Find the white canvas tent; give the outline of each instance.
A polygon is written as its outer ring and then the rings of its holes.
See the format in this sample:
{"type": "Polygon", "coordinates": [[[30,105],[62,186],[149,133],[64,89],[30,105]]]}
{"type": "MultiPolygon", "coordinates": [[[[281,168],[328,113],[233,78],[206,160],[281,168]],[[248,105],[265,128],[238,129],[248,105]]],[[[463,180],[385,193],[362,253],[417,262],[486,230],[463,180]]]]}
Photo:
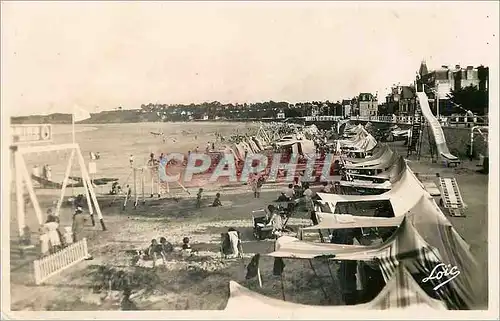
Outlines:
{"type": "MultiPolygon", "coordinates": [[[[441,288],[434,288],[434,294],[448,304],[449,308],[455,309],[462,308],[480,308],[485,307],[485,303],[480,301],[481,293],[486,290],[486,285],[479,279],[478,266],[466,243],[454,229],[434,201],[432,197],[423,195],[415,205],[405,214],[399,227],[393,235],[383,243],[366,246],[306,242],[290,237],[282,237],[277,240],[275,246],[276,250],[268,255],[275,257],[303,259],[312,259],[318,257],[329,257],[335,260],[379,261],[386,282],[398,265],[403,264],[411,273],[419,276],[421,280],[430,275],[432,270],[441,265],[455,266],[459,272],[457,276],[441,288]]],[[[324,214],[319,225],[307,228],[312,229],[354,228],[370,226],[377,226],[381,227],[396,224],[397,218],[378,219],[365,217],[357,217],[350,222],[340,223],[336,220],[327,218],[329,214],[324,214]]],[[[431,286],[438,286],[444,279],[430,281],[431,286]]]]}
{"type": "Polygon", "coordinates": [[[256,315],[256,313],[269,314],[278,314],[280,319],[310,319],[311,317],[320,313],[325,314],[354,311],[367,310],[403,310],[407,312],[414,311],[423,311],[446,310],[445,306],[440,301],[430,298],[418,285],[407,271],[401,266],[396,271],[379,295],[370,302],[362,304],[347,306],[317,306],[307,305],[283,301],[265,296],[250,290],[233,281],[230,281],[230,297],[224,311],[231,313],[232,312],[251,317],[256,315]]]}
{"type": "Polygon", "coordinates": [[[379,158],[390,148],[386,145],[382,144],[377,144],[377,145],[372,151],[372,155],[366,158],[356,158],[342,157],[342,161],[347,164],[352,164],[363,163],[366,165],[370,165],[377,164],[379,160],[379,158]]]}
{"type": "Polygon", "coordinates": [[[399,179],[392,183],[392,189],[380,195],[365,195],[361,196],[357,195],[342,195],[338,194],[316,193],[320,198],[321,203],[329,205],[330,209],[334,214],[337,203],[346,202],[386,201],[390,201],[396,217],[397,216],[403,215],[416,204],[422,195],[427,194],[422,184],[415,176],[406,164],[405,164],[399,179]]]}
{"type": "Polygon", "coordinates": [[[394,155],[398,156],[391,149],[387,148],[382,155],[375,159],[353,163],[345,162],[346,169],[377,169],[382,168],[384,169],[389,167],[393,164],[391,163],[394,159],[394,155]]]}

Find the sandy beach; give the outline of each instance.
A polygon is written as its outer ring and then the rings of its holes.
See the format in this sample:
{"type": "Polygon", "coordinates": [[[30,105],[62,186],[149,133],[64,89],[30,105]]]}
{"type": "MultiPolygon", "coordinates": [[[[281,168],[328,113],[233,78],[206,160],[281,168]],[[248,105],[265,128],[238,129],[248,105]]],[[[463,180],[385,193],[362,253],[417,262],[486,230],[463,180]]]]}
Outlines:
{"type": "MultiPolygon", "coordinates": [[[[119,310],[119,292],[93,294],[92,287],[97,283],[98,269],[111,269],[124,271],[139,284],[133,291],[133,299],[140,310],[224,309],[229,295],[229,281],[233,280],[251,289],[271,297],[282,298],[279,278],[272,276],[273,259],[264,256],[261,260],[263,287],[259,287],[256,280],[245,280],[246,266],[254,253],[267,253],[273,250],[272,240],[256,241],[252,235],[251,215],[253,210],[262,209],[276,199],[279,186],[265,186],[260,199],[254,199],[248,187],[244,186],[236,191],[227,189],[222,196],[223,207],[217,208],[209,207],[214,193],[207,193],[201,208],[195,208],[195,199],[181,193],[177,201],[169,197],[151,200],[135,209],[131,206],[122,212],[121,202],[111,203],[109,198],[100,198],[100,204],[108,231],[102,232],[98,224],[93,228],[88,221],[84,232],[94,259],[82,262],[50,279],[42,286],[33,286],[33,260],[37,255],[34,249],[21,259],[14,246],[11,247],[11,305],[13,310],[119,310]],[[154,270],[147,266],[131,266],[130,251],[147,248],[151,239],[163,236],[176,247],[180,246],[183,237],[188,236],[197,254],[187,258],[173,253],[165,267],[162,263],[154,270]],[[220,233],[226,232],[230,226],[242,233],[244,259],[222,260],[219,253],[220,233]]],[[[91,151],[99,151],[102,155],[98,165],[102,176],[124,179],[130,170],[127,166],[129,154],[137,155],[137,159],[147,158],[151,152],[185,151],[213,140],[215,131],[230,134],[243,124],[218,124],[194,123],[188,127],[189,133],[181,133],[186,124],[168,124],[169,137],[177,137],[177,143],[165,143],[149,134],[158,124],[111,125],[97,126],[95,130],[80,132],[76,138],[85,156],[91,151]]],[[[424,159],[419,162],[409,160],[409,165],[416,172],[450,174],[457,178],[470,215],[462,218],[450,218],[454,226],[470,245],[484,271],[483,277],[487,277],[487,176],[475,172],[473,163],[466,162],[459,168],[443,168],[424,159]]],[[[331,279],[326,265],[319,262],[315,268],[320,278],[315,277],[307,261],[286,260],[284,282],[287,301],[314,305],[329,304],[341,304],[338,285],[331,279]],[[330,301],[324,298],[323,289],[330,297],[330,301]]],[[[64,164],[59,164],[55,155],[35,156],[26,162],[51,162],[54,177],[64,170],[64,164]]],[[[58,190],[37,190],[42,208],[46,209],[57,196],[58,190]]],[[[296,228],[312,224],[304,211],[293,216],[289,226],[296,228]]],[[[71,224],[71,207],[64,207],[61,213],[61,226],[71,224]]],[[[36,221],[33,210],[28,208],[27,224],[36,232],[36,221]]],[[[11,215],[11,241],[17,240],[17,224],[15,215],[11,215]]],[[[55,142],[64,142],[71,138],[67,133],[55,136],[55,142]]],[[[404,147],[395,142],[391,147],[402,152],[404,147]]],[[[67,197],[75,192],[68,188],[67,197]]],[[[14,206],[10,213],[15,214],[14,206]]]]}

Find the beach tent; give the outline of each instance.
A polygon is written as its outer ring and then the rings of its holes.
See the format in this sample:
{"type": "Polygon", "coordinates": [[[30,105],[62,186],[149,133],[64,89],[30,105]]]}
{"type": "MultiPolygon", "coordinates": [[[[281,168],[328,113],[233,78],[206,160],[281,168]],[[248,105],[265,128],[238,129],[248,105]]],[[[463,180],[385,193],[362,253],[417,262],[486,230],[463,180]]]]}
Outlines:
{"type": "Polygon", "coordinates": [[[404,167],[404,158],[394,153],[388,161],[384,164],[380,164],[368,167],[369,168],[347,168],[346,176],[349,178],[356,178],[368,180],[378,179],[387,180],[392,183],[397,181],[401,175],[401,172],[404,167]],[[374,176],[355,173],[351,173],[350,170],[384,170],[374,176]]]}
{"type": "Polygon", "coordinates": [[[385,165],[392,165],[391,161],[393,161],[393,155],[395,154],[391,149],[384,145],[386,147],[379,148],[370,158],[365,161],[361,158],[359,162],[352,163],[347,160],[343,160],[345,164],[345,169],[352,169],[371,168],[375,169],[377,165],[378,166],[383,165],[377,168],[389,168],[390,166],[385,165]]]}
{"type": "Polygon", "coordinates": [[[247,142],[246,141],[242,141],[241,143],[240,141],[240,146],[242,146],[243,150],[243,158],[245,154],[245,150],[249,153],[253,153],[252,149],[251,148],[247,142]]]}
{"type": "Polygon", "coordinates": [[[257,137],[253,137],[253,139],[257,146],[261,151],[265,149],[266,145],[264,141],[265,140],[261,140],[263,139],[257,137]]]}
{"type": "Polygon", "coordinates": [[[375,148],[377,144],[377,140],[362,127],[361,130],[355,135],[354,139],[348,140],[339,140],[341,147],[353,149],[360,151],[369,151],[375,148]]]}
{"type": "Polygon", "coordinates": [[[370,134],[368,134],[364,139],[353,146],[354,147],[358,150],[368,152],[366,151],[371,151],[377,144],[377,140],[370,134]]]}
{"type": "Polygon", "coordinates": [[[315,317],[320,315],[331,315],[330,313],[335,312],[369,310],[404,310],[423,311],[446,310],[446,307],[439,301],[431,298],[423,291],[408,272],[403,266],[399,266],[389,281],[380,293],[370,302],[356,305],[338,306],[317,306],[300,304],[284,301],[259,294],[244,287],[233,281],[230,281],[230,297],[224,311],[241,315],[254,316],[259,313],[265,315],[278,314],[280,319],[299,319],[315,317]]]}
{"type": "Polygon", "coordinates": [[[315,154],[316,151],[314,142],[310,140],[304,139],[300,139],[302,140],[289,140],[281,141],[276,143],[276,146],[279,147],[291,146],[293,155],[294,154],[300,154],[304,155],[311,154],[315,154]]]}
{"type": "Polygon", "coordinates": [[[240,143],[235,143],[234,146],[233,150],[234,150],[236,155],[239,160],[245,160],[245,146],[240,143]]]}
{"type": "MultiPolygon", "coordinates": [[[[403,264],[423,286],[428,285],[427,291],[447,304],[450,309],[475,309],[485,307],[486,302],[480,302],[481,295],[486,289],[485,284],[479,280],[478,266],[470,251],[469,247],[452,226],[431,197],[424,195],[404,216],[399,227],[393,235],[382,244],[368,246],[305,242],[295,238],[287,237],[282,237],[277,240],[275,245],[276,251],[268,254],[273,257],[311,259],[316,257],[329,256],[335,260],[378,261],[385,280],[389,280],[397,266],[403,264]],[[433,270],[442,271],[443,266],[454,267],[456,276],[447,283],[443,282],[452,276],[447,276],[423,282],[425,278],[431,276],[433,270]],[[440,283],[445,283],[443,286],[436,288],[440,283]]],[[[316,226],[304,228],[303,230],[348,228],[393,226],[397,224],[398,218],[349,217],[343,219],[331,218],[326,213],[317,217],[322,221],[316,226]]]]}
{"type": "Polygon", "coordinates": [[[249,137],[246,141],[250,148],[253,153],[257,153],[261,151],[261,150],[254,141],[253,138],[254,137],[249,137]]]}
{"type": "Polygon", "coordinates": [[[392,189],[384,193],[377,195],[346,195],[323,193],[316,193],[320,197],[319,202],[328,205],[334,214],[337,203],[348,202],[384,201],[390,201],[395,215],[396,216],[404,215],[409,209],[413,207],[423,194],[428,194],[419,180],[415,176],[411,170],[406,164],[402,157],[394,169],[395,172],[399,171],[399,175],[395,175],[392,180],[392,189]]]}
{"type": "Polygon", "coordinates": [[[316,213],[319,223],[316,225],[302,228],[302,230],[334,229],[356,228],[377,227],[397,227],[402,223],[404,216],[398,216],[389,218],[381,217],[357,216],[349,214],[342,214],[322,213],[316,213]]]}
{"type": "Polygon", "coordinates": [[[363,164],[368,166],[373,165],[378,163],[380,158],[388,151],[390,152],[388,153],[393,153],[393,152],[387,145],[383,144],[377,144],[375,148],[372,151],[372,155],[366,158],[352,158],[342,157],[342,161],[347,164],[351,164],[363,163],[363,164]]]}

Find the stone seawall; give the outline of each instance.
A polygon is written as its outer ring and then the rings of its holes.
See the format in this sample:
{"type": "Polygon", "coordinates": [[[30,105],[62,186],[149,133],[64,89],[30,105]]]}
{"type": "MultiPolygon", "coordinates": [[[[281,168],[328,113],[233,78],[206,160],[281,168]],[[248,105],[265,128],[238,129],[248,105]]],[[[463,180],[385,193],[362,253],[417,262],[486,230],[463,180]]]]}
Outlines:
{"type": "MultiPolygon", "coordinates": [[[[467,152],[469,143],[470,145],[470,138],[471,128],[444,127],[443,130],[449,150],[454,155],[461,159],[465,159],[468,157],[467,152]]],[[[481,135],[476,133],[474,136],[473,149],[473,158],[478,159],[481,154],[487,157],[488,153],[488,143],[481,135]]],[[[429,146],[429,142],[426,128],[424,127],[422,146],[422,155],[430,155],[429,146]]],[[[431,133],[431,138],[433,139],[431,133]]]]}

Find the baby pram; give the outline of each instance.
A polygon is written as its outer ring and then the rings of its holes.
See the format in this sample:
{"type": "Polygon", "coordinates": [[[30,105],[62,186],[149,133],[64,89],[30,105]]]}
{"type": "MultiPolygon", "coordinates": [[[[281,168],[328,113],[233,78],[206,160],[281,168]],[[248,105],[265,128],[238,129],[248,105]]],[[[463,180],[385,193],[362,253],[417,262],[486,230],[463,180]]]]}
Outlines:
{"type": "Polygon", "coordinates": [[[277,210],[279,215],[282,217],[281,226],[276,229],[270,222],[271,217],[265,214],[266,213],[264,209],[261,209],[252,211],[253,233],[254,238],[258,240],[262,240],[276,237],[280,233],[292,230],[287,228],[287,224],[294,211],[296,206],[295,202],[291,201],[289,202],[277,202],[278,204],[277,210]],[[260,214],[258,216],[255,214],[260,214]]]}

